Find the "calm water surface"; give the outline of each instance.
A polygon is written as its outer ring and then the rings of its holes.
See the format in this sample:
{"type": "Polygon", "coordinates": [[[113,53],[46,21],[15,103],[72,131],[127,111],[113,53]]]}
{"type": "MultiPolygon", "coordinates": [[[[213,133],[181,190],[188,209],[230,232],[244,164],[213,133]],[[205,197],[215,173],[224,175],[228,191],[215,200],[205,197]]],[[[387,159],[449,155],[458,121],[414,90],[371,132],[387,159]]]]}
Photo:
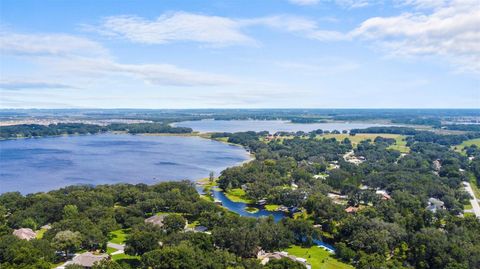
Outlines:
{"type": "Polygon", "coordinates": [[[196,137],[168,136],[148,136],[120,134],[103,134],[101,135],[54,137],[33,139],[24,139],[0,141],[0,193],[12,191],[19,191],[25,194],[35,192],[53,190],[64,186],[78,184],[113,184],[122,182],[151,184],[162,181],[187,179],[193,180],[205,177],[212,171],[217,175],[227,167],[236,165],[250,158],[243,148],[196,137]]]}
{"type": "Polygon", "coordinates": [[[196,131],[203,132],[224,132],[263,131],[268,131],[272,134],[279,131],[292,132],[301,131],[308,132],[319,129],[331,131],[336,130],[341,131],[346,130],[348,131],[352,129],[360,129],[379,126],[392,126],[388,124],[366,123],[357,123],[341,122],[321,123],[299,124],[287,121],[273,120],[266,121],[256,120],[220,120],[206,119],[208,120],[192,121],[186,121],[174,123],[171,125],[181,127],[189,127],[196,131]]]}

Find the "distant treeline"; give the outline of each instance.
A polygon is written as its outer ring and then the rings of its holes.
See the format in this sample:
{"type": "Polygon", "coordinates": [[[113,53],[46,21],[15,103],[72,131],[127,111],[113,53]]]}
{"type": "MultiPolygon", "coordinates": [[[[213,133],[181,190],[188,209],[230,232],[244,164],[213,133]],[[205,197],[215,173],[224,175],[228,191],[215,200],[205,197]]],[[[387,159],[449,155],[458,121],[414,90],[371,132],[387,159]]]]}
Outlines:
{"type": "Polygon", "coordinates": [[[451,125],[446,125],[442,127],[449,130],[451,130],[467,131],[480,132],[480,124],[453,124],[451,125]]]}
{"type": "MultiPolygon", "coordinates": [[[[354,135],[358,133],[377,133],[394,134],[407,135],[411,136],[407,138],[407,143],[411,144],[414,142],[428,142],[435,143],[446,146],[451,146],[460,144],[464,141],[480,137],[480,132],[474,132],[462,134],[448,135],[442,135],[438,134],[428,131],[422,131],[407,127],[371,127],[363,129],[351,129],[350,134],[354,135]]],[[[461,126],[459,125],[448,125],[451,126],[461,126]]]]}
{"type": "Polygon", "coordinates": [[[95,134],[110,131],[125,131],[132,134],[143,133],[191,133],[193,129],[182,127],[173,127],[169,125],[160,123],[146,123],[124,124],[112,124],[105,126],[77,123],[60,123],[58,124],[51,124],[47,126],[45,125],[31,124],[4,126],[0,128],[0,138],[7,139],[21,137],[33,137],[50,136],[70,134],[95,134]]]}
{"type": "Polygon", "coordinates": [[[415,125],[427,125],[432,126],[437,128],[441,126],[441,120],[438,118],[417,118],[405,117],[407,118],[403,118],[391,119],[392,123],[404,124],[415,125]]]}
{"type": "Polygon", "coordinates": [[[414,128],[406,127],[392,127],[385,126],[381,127],[371,127],[363,129],[352,129],[349,134],[364,133],[386,133],[391,134],[410,135],[414,135],[418,133],[420,131],[415,130],[414,128]]]}
{"type": "Polygon", "coordinates": [[[327,121],[323,119],[319,118],[292,118],[290,121],[293,123],[326,123],[327,121]]]}

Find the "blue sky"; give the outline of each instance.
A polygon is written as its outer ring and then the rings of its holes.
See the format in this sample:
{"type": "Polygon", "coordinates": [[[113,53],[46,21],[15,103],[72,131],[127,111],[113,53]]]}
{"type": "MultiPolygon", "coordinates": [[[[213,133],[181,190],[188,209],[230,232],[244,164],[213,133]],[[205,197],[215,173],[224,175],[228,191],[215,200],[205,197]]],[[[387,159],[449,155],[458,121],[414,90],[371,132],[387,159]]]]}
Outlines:
{"type": "Polygon", "coordinates": [[[480,108],[480,0],[321,0],[183,1],[158,0],[146,1],[110,0],[44,1],[2,0],[0,6],[0,107],[7,108],[315,108],[480,108]]]}

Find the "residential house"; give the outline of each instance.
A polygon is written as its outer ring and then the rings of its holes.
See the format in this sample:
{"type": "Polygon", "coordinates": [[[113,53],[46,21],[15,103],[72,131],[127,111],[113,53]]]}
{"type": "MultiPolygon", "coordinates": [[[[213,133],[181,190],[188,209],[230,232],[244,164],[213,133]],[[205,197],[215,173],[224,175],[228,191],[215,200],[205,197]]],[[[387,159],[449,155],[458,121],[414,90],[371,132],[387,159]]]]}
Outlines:
{"type": "Polygon", "coordinates": [[[70,264],[80,265],[81,266],[85,268],[92,268],[95,263],[104,260],[109,259],[109,255],[107,254],[97,254],[99,255],[89,252],[85,252],[74,257],[71,263],[70,264]]]}
{"type": "Polygon", "coordinates": [[[159,215],[155,215],[146,219],[145,218],[145,223],[149,223],[159,227],[161,227],[163,226],[163,222],[165,218],[168,214],[161,214],[159,215]]]}
{"type": "Polygon", "coordinates": [[[431,197],[428,201],[428,207],[427,205],[426,209],[434,213],[438,211],[437,210],[445,209],[444,204],[444,202],[438,199],[431,197]]]}
{"type": "Polygon", "coordinates": [[[28,228],[22,228],[14,230],[13,235],[19,238],[19,239],[26,240],[28,241],[36,238],[36,234],[32,229],[28,228]]]}

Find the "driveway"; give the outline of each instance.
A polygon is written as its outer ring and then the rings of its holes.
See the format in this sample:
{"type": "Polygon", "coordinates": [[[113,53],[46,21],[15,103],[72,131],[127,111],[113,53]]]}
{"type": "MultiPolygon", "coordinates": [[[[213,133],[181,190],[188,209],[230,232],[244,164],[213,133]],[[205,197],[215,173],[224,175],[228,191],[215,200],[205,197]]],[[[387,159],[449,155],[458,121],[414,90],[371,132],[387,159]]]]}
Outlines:
{"type": "Polygon", "coordinates": [[[125,245],[112,243],[110,242],[108,242],[107,245],[108,247],[113,248],[118,250],[112,253],[111,254],[111,255],[115,255],[124,253],[124,251],[125,245]]]}

